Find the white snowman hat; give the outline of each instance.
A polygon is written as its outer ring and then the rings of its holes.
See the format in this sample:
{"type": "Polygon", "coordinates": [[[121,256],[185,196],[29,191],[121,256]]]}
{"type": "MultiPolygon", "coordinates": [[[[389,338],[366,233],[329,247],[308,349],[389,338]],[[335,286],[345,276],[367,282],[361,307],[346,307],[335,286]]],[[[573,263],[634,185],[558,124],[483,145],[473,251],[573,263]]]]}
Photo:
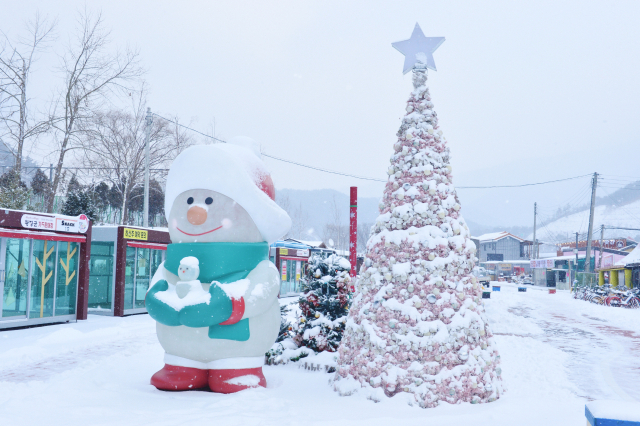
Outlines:
{"type": "Polygon", "coordinates": [[[265,241],[271,244],[286,234],[291,226],[291,220],[287,213],[275,203],[275,191],[270,174],[256,152],[244,146],[225,143],[211,145],[198,145],[189,147],[177,156],[170,168],[167,179],[165,199],[165,212],[168,221],[171,208],[178,195],[190,189],[206,189],[220,193],[234,200],[246,210],[253,220],[265,241]]]}

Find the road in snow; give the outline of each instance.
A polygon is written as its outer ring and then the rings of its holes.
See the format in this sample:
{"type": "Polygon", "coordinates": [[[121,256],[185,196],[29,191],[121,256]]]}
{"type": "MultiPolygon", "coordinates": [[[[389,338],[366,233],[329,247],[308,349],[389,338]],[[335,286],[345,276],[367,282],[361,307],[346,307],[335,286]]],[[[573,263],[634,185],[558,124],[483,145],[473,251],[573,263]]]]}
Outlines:
{"type": "MultiPolygon", "coordinates": [[[[534,334],[537,340],[547,343],[569,355],[565,363],[568,369],[569,379],[578,386],[578,395],[588,399],[608,399],[636,401],[640,402],[640,310],[629,310],[618,308],[606,307],[570,299],[568,292],[560,292],[555,295],[546,294],[536,288],[530,288],[532,295],[524,300],[517,301],[510,292],[516,291],[514,285],[501,286],[508,294],[493,293],[495,301],[508,300],[510,313],[532,320],[542,330],[534,334]]],[[[492,303],[490,309],[496,308],[492,303]]]]}
{"type": "Polygon", "coordinates": [[[526,293],[517,293],[515,287],[503,285],[503,291],[494,293],[486,305],[501,356],[507,392],[501,399],[491,404],[444,406],[426,410],[402,404],[392,398],[376,404],[359,396],[339,397],[328,385],[330,374],[301,370],[295,365],[264,367],[269,388],[244,391],[233,395],[222,395],[199,391],[176,393],[158,391],[148,384],[150,376],[162,366],[162,350],[156,339],[154,322],[146,315],[118,318],[91,316],[89,320],[76,323],[0,332],[0,420],[6,425],[194,425],[198,424],[235,425],[433,425],[584,425],[584,402],[590,399],[605,398],[621,400],[640,399],[640,312],[599,306],[571,299],[568,293],[549,294],[532,288],[526,293]]]}

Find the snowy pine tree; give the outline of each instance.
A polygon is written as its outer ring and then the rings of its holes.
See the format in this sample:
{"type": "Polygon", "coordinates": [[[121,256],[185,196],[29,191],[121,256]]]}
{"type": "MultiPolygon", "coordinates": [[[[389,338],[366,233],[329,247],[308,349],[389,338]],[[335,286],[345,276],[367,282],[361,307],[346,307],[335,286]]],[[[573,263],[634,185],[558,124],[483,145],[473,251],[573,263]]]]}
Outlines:
{"type": "Polygon", "coordinates": [[[280,327],[278,335],[274,344],[271,348],[265,355],[265,362],[267,365],[271,365],[276,362],[279,357],[287,347],[295,348],[296,346],[292,339],[293,329],[287,317],[290,310],[292,309],[287,305],[280,305],[280,327]]]}
{"type": "Polygon", "coordinates": [[[309,260],[307,272],[303,280],[303,294],[300,298],[299,303],[302,315],[294,341],[300,346],[305,346],[317,352],[325,351],[336,352],[343,335],[347,316],[349,309],[350,264],[347,260],[336,255],[332,255],[323,260],[319,255],[314,255],[309,260]]]}
{"type": "Polygon", "coordinates": [[[48,195],[51,191],[51,183],[49,179],[46,175],[41,169],[37,169],[30,183],[31,189],[34,195],[43,196],[48,195]]]}
{"type": "Polygon", "coordinates": [[[95,221],[97,217],[92,199],[91,198],[87,191],[79,190],[68,194],[62,210],[62,214],[72,216],[77,216],[84,213],[91,221],[95,221]]]}
{"type": "Polygon", "coordinates": [[[0,177],[0,208],[22,210],[27,204],[31,194],[25,183],[21,180],[19,172],[15,169],[10,169],[0,177]]]}
{"type": "Polygon", "coordinates": [[[334,388],[343,396],[359,390],[374,400],[403,394],[408,403],[433,408],[441,401],[452,403],[469,402],[473,403],[494,401],[502,392],[500,361],[488,324],[481,297],[481,288],[472,273],[475,261],[476,248],[470,240],[468,228],[460,214],[460,206],[452,181],[449,149],[442,134],[426,83],[426,69],[418,69],[413,74],[414,89],[409,99],[388,172],[389,176],[380,205],[380,213],[367,245],[365,263],[347,323],[346,331],[339,350],[338,368],[334,380],[334,388]]]}
{"type": "Polygon", "coordinates": [[[51,195],[51,182],[44,172],[40,169],[37,169],[35,174],[31,181],[30,185],[32,193],[35,197],[35,204],[33,201],[32,204],[36,211],[44,211],[48,199],[51,195]]]}

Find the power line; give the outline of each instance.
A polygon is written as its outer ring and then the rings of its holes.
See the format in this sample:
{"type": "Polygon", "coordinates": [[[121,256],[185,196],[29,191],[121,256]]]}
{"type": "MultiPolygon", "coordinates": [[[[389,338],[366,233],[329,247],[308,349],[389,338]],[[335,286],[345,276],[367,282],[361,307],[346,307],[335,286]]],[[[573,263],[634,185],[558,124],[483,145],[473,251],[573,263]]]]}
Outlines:
{"type": "MultiPolygon", "coordinates": [[[[273,156],[264,153],[260,153],[264,156],[276,160],[315,170],[333,174],[356,178],[359,179],[376,181],[381,182],[387,182],[384,180],[378,179],[359,176],[349,174],[320,168],[288,160],[273,156]]],[[[227,143],[227,141],[208,135],[172,120],[166,118],[155,113],[151,113],[160,118],[184,128],[195,132],[201,135],[212,139],[218,142],[223,143],[227,143]]]]}
{"type": "Polygon", "coordinates": [[[263,153],[262,154],[263,156],[283,162],[292,164],[311,169],[328,173],[345,176],[359,179],[375,181],[380,182],[388,182],[385,180],[365,177],[348,174],[324,169],[311,166],[280,158],[263,153]]]}
{"type": "MultiPolygon", "coordinates": [[[[354,175],[346,173],[334,171],[312,166],[289,160],[262,153],[263,156],[279,161],[322,172],[360,179],[386,183],[387,180],[373,178],[354,175]]],[[[480,189],[503,188],[511,188],[531,186],[540,185],[576,179],[592,175],[590,174],[543,182],[514,185],[475,186],[459,186],[455,189],[480,189]]],[[[155,113],[152,113],[153,115],[184,128],[195,132],[201,135],[212,139],[222,143],[227,143],[227,141],[208,135],[172,120],[166,118],[155,113]]]]}
{"type": "Polygon", "coordinates": [[[618,175],[614,175],[606,174],[605,177],[609,176],[614,177],[632,179],[636,180],[640,180],[640,177],[624,176],[618,175]]]}
{"type": "Polygon", "coordinates": [[[588,176],[592,176],[590,173],[585,175],[578,176],[567,178],[561,179],[542,182],[514,185],[506,185],[484,186],[461,186],[455,188],[464,189],[478,189],[501,188],[507,188],[524,187],[531,186],[540,185],[565,181],[586,177],[588,176]]]}
{"type": "Polygon", "coordinates": [[[166,118],[155,113],[151,112],[151,114],[174,124],[197,133],[201,135],[212,139],[222,143],[227,143],[226,141],[222,140],[210,135],[205,134],[199,131],[184,125],[172,120],[166,118]]]}

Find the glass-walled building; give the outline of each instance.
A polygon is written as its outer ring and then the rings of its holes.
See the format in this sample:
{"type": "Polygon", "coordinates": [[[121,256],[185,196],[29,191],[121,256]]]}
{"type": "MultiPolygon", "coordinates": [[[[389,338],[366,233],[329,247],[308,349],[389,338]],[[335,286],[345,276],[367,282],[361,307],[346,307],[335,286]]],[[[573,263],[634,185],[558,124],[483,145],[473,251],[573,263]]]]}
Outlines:
{"type": "Polygon", "coordinates": [[[90,248],[91,224],[85,216],[74,217],[7,210],[0,210],[1,223],[0,232],[0,293],[2,297],[0,305],[0,328],[7,328],[49,323],[73,321],[77,319],[86,319],[86,293],[82,290],[87,288],[88,270],[86,263],[82,266],[80,260],[86,258],[85,254],[90,248]]]}
{"type": "Polygon", "coordinates": [[[270,259],[276,266],[280,272],[281,284],[279,295],[282,297],[293,296],[301,293],[301,288],[302,278],[305,274],[310,252],[310,247],[300,243],[286,240],[284,241],[277,241],[270,246],[270,259]]]}
{"type": "Polygon", "coordinates": [[[145,298],[151,279],[164,259],[167,246],[170,242],[168,231],[120,226],[100,226],[93,229],[90,266],[90,278],[88,307],[90,313],[120,316],[146,312],[145,303],[145,298]]]}

